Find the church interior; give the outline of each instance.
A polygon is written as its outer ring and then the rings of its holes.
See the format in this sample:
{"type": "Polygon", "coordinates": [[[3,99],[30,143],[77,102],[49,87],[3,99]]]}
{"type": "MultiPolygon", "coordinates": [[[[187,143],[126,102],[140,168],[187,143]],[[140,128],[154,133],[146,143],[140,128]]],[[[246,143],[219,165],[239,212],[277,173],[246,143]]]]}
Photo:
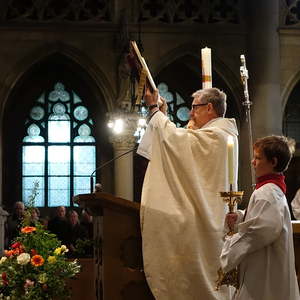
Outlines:
{"type": "MultiPolygon", "coordinates": [[[[137,122],[147,111],[135,106],[137,83],[128,66],[127,59],[130,41],[135,40],[161,94],[167,99],[170,119],[180,128],[188,123],[193,92],[202,88],[201,48],[211,48],[213,86],[227,93],[227,117],[236,119],[239,132],[239,170],[238,185],[245,195],[241,206],[245,208],[252,190],[249,143],[249,134],[254,139],[272,134],[288,136],[296,140],[296,151],[286,174],[287,198],[289,205],[300,186],[300,0],[139,0],[25,0],[3,0],[0,4],[0,67],[1,156],[0,165],[1,174],[0,251],[4,251],[5,221],[17,201],[26,202],[35,181],[39,183],[36,205],[44,217],[53,217],[55,207],[60,206],[81,211],[77,201],[91,205],[97,234],[117,238],[123,254],[113,254],[115,245],[100,245],[96,250],[93,258],[82,260],[84,266],[80,283],[71,284],[75,292],[72,299],[125,299],[132,300],[153,299],[142,275],[141,254],[135,249],[140,242],[132,237],[139,234],[138,210],[147,162],[134,151],[142,131],[137,122]],[[245,55],[249,78],[248,83],[252,128],[250,133],[246,113],[244,90],[240,75],[241,55],[245,55]],[[87,197],[93,190],[96,183],[100,184],[105,195],[102,209],[89,201],[96,200],[96,196],[87,197]],[[107,124],[122,119],[123,131],[115,131],[107,124]],[[116,224],[122,224],[121,232],[115,233],[116,224]],[[106,254],[107,268],[101,260],[106,254]],[[122,256],[117,262],[113,255],[122,256]],[[123,203],[123,199],[129,200],[130,204],[123,203]],[[127,231],[133,234],[126,238],[127,231]],[[105,281],[104,276],[113,281],[105,281]]],[[[296,263],[300,268],[300,238],[295,225],[294,236],[296,263]]]]}

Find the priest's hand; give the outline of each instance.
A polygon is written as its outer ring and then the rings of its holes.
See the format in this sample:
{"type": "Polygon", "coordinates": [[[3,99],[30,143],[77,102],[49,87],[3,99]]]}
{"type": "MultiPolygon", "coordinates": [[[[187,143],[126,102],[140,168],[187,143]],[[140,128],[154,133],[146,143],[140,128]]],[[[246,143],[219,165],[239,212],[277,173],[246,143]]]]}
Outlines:
{"type": "Polygon", "coordinates": [[[159,93],[157,89],[152,92],[151,91],[146,85],[146,87],[144,97],[144,99],[146,106],[150,107],[151,106],[158,106],[159,93]]]}
{"type": "Polygon", "coordinates": [[[160,97],[160,98],[158,102],[159,107],[160,111],[164,113],[166,115],[167,115],[168,107],[166,99],[161,96],[160,97]]]}
{"type": "Polygon", "coordinates": [[[155,89],[152,93],[151,91],[147,86],[145,92],[144,96],[144,100],[146,104],[146,105],[149,109],[150,113],[151,112],[158,110],[162,111],[166,116],[168,108],[166,99],[159,95],[159,93],[158,89],[155,89]]]}

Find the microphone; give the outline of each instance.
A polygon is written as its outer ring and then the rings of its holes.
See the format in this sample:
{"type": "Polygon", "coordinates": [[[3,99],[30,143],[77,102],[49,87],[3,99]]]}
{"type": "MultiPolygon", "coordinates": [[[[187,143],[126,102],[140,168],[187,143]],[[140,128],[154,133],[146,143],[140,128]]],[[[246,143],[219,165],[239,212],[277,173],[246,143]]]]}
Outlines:
{"type": "Polygon", "coordinates": [[[118,159],[125,155],[126,155],[134,151],[138,148],[138,145],[133,148],[113,158],[105,162],[98,167],[91,173],[90,178],[90,192],[93,193],[94,185],[93,174],[94,176],[95,172],[101,169],[112,162],[113,162],[118,159]]]}

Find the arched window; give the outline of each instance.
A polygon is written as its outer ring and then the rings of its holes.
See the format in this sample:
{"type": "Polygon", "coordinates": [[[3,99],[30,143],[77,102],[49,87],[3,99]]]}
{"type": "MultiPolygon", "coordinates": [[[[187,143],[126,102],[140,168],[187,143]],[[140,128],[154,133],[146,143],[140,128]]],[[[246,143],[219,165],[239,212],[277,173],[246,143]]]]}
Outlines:
{"type": "Polygon", "coordinates": [[[30,111],[25,124],[27,135],[23,137],[22,150],[22,197],[24,202],[26,202],[32,190],[34,182],[39,182],[39,192],[35,200],[35,205],[41,207],[68,206],[72,206],[71,199],[75,194],[90,193],[89,177],[96,167],[96,152],[95,139],[92,134],[93,130],[93,123],[88,110],[78,95],[72,90],[66,89],[62,83],[59,82],[54,85],[54,90],[46,91],[36,100],[30,111]]]}
{"type": "Polygon", "coordinates": [[[297,143],[298,148],[300,144],[300,106],[299,102],[300,90],[300,83],[298,83],[293,90],[286,105],[285,110],[283,121],[283,131],[285,135],[291,137],[295,139],[297,143]]]}
{"type": "Polygon", "coordinates": [[[189,114],[190,110],[187,103],[185,101],[179,94],[179,93],[172,91],[170,91],[168,86],[166,83],[162,82],[158,85],[158,87],[160,95],[166,99],[168,106],[168,115],[171,121],[175,123],[177,127],[184,127],[187,123],[189,119],[189,114]]]}

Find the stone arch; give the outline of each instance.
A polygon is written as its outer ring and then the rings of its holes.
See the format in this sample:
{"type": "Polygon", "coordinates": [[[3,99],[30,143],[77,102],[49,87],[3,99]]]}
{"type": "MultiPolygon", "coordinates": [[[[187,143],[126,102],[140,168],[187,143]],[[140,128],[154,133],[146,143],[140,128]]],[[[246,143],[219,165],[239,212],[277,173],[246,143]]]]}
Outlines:
{"type": "Polygon", "coordinates": [[[285,108],[288,102],[290,96],[295,87],[300,80],[300,70],[299,70],[293,74],[290,78],[287,83],[284,87],[281,94],[282,102],[282,112],[284,113],[285,108]]]}
{"type": "Polygon", "coordinates": [[[297,148],[295,153],[292,159],[288,169],[285,174],[286,178],[287,190],[287,197],[288,201],[292,200],[300,186],[300,178],[299,173],[300,163],[299,140],[299,119],[297,119],[299,115],[299,110],[298,101],[300,93],[300,72],[299,70],[292,75],[283,89],[281,96],[282,102],[282,118],[283,126],[282,126],[284,134],[296,139],[297,144],[297,148]],[[288,120],[292,121],[292,125],[288,120]]]}
{"type": "MultiPolygon", "coordinates": [[[[94,64],[90,58],[76,49],[59,43],[46,48],[44,47],[23,58],[12,70],[5,80],[6,89],[3,95],[4,103],[1,109],[2,120],[1,127],[1,137],[3,142],[1,148],[3,182],[7,183],[2,188],[2,194],[4,197],[4,204],[11,206],[11,201],[17,199],[21,199],[20,195],[21,189],[20,183],[9,179],[13,178],[12,171],[20,178],[18,174],[21,164],[20,143],[23,132],[22,123],[25,119],[30,103],[23,99],[36,99],[40,94],[55,78],[55,67],[61,66],[64,71],[59,77],[67,79],[68,77],[74,87],[73,89],[83,95],[86,102],[91,109],[92,118],[97,121],[95,127],[95,131],[100,142],[96,155],[98,164],[111,158],[112,154],[112,149],[108,139],[105,116],[106,112],[113,109],[113,100],[116,96],[112,94],[113,89],[107,78],[101,70],[94,64]],[[15,148],[15,150],[9,149],[9,143],[11,148],[15,148]],[[29,91],[25,88],[30,86],[29,91]],[[10,135],[10,130],[14,131],[10,135]],[[9,194],[12,199],[8,199],[9,194]]],[[[111,180],[112,170],[107,169],[109,176],[105,176],[105,182],[109,191],[112,187],[112,182],[111,180]]],[[[60,74],[59,69],[57,73],[60,74]]]]}
{"type": "Polygon", "coordinates": [[[67,58],[80,68],[94,81],[97,92],[103,94],[103,98],[109,111],[113,109],[113,103],[116,96],[111,92],[114,90],[108,79],[100,68],[84,53],[74,47],[59,42],[38,48],[18,62],[7,75],[4,81],[5,88],[1,96],[3,100],[1,111],[1,115],[11,92],[15,88],[16,84],[22,80],[22,77],[36,65],[47,60],[52,56],[59,55],[63,56],[67,58]]]}
{"type": "Polygon", "coordinates": [[[294,129],[289,128],[290,122],[289,124],[288,119],[292,118],[293,119],[293,123],[298,122],[296,123],[300,122],[294,117],[299,115],[298,102],[298,101],[300,94],[300,71],[297,71],[290,79],[287,84],[285,88],[284,88],[281,96],[282,100],[282,126],[284,134],[289,135],[290,135],[297,140],[297,143],[299,143],[299,135],[294,136],[292,135],[296,133],[294,132],[298,132],[298,128],[292,128],[294,129]]]}

